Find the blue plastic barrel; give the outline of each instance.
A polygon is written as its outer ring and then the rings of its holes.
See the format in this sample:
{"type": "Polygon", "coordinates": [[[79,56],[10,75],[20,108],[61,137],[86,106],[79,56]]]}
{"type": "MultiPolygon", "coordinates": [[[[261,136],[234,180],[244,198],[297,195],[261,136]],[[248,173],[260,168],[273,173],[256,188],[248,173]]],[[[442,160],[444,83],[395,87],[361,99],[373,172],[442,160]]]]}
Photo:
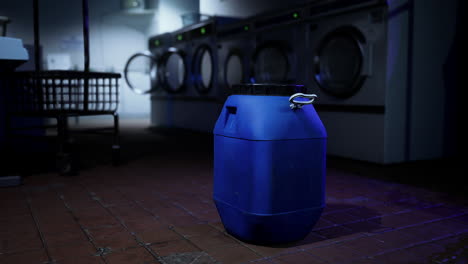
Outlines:
{"type": "Polygon", "coordinates": [[[326,131],[310,100],[301,98],[308,95],[299,94],[294,103],[290,103],[290,96],[304,91],[304,87],[299,85],[246,84],[234,86],[230,95],[224,105],[214,129],[214,191],[213,198],[222,221],[227,232],[243,241],[260,244],[284,243],[302,239],[310,232],[320,216],[325,204],[326,138],[326,131]]]}

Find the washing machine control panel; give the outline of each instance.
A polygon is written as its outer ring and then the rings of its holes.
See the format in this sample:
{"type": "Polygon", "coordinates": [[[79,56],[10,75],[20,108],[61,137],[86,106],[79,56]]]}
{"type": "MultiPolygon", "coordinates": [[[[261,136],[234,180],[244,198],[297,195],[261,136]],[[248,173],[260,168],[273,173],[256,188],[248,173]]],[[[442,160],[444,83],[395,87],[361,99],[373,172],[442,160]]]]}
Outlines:
{"type": "Polygon", "coordinates": [[[188,31],[184,32],[176,32],[173,37],[173,41],[176,43],[185,42],[189,40],[190,40],[190,32],[188,31]]]}
{"type": "Polygon", "coordinates": [[[190,35],[192,39],[194,39],[210,35],[214,32],[214,24],[207,24],[193,29],[190,31],[190,35]]]}

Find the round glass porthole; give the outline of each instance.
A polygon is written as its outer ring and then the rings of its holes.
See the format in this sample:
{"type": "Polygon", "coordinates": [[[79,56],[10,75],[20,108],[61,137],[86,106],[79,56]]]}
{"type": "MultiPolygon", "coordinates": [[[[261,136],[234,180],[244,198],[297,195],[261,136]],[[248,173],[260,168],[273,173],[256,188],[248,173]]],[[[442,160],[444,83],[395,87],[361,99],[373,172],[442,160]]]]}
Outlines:
{"type": "Polygon", "coordinates": [[[289,69],[289,65],[287,53],[281,47],[272,45],[268,45],[262,47],[258,49],[254,58],[254,71],[253,75],[255,82],[260,83],[279,83],[286,82],[289,69]]]}
{"type": "Polygon", "coordinates": [[[124,75],[126,83],[131,90],[138,94],[147,94],[152,92],[156,90],[158,86],[159,82],[158,77],[158,64],[153,56],[148,52],[142,52],[134,55],[128,60],[124,70],[124,75]]]}
{"type": "Polygon", "coordinates": [[[195,53],[194,67],[193,67],[195,79],[195,86],[197,90],[201,93],[207,93],[211,89],[214,75],[213,70],[213,58],[211,50],[208,46],[200,46],[195,53]]]}
{"type": "Polygon", "coordinates": [[[331,95],[338,97],[345,98],[353,96],[360,88],[364,79],[362,74],[363,62],[363,58],[362,45],[364,40],[352,30],[347,28],[349,30],[340,29],[329,34],[324,38],[319,47],[314,58],[315,69],[314,78],[322,90],[331,95]]]}
{"type": "Polygon", "coordinates": [[[226,60],[224,70],[225,68],[225,85],[230,88],[233,84],[239,84],[243,82],[243,72],[242,59],[240,55],[241,54],[232,53],[226,60]]]}
{"type": "Polygon", "coordinates": [[[184,87],[186,77],[186,73],[185,62],[183,56],[178,52],[171,52],[167,57],[164,64],[164,69],[163,73],[164,81],[164,86],[167,91],[171,93],[176,93],[181,91],[184,87]]]}

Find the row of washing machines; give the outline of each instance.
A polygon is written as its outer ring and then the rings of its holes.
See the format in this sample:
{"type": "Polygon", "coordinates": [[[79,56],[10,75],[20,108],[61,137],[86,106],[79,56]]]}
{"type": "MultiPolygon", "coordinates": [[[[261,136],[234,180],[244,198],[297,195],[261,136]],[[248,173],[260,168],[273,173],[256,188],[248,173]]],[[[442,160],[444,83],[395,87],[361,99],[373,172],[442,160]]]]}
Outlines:
{"type": "MultiPolygon", "coordinates": [[[[299,7],[240,20],[221,17],[215,17],[177,31],[149,38],[149,52],[140,53],[130,58],[127,67],[141,57],[150,58],[150,65],[148,72],[151,82],[150,90],[152,106],[151,114],[153,126],[176,127],[211,132],[232,84],[240,83],[289,83],[304,84],[310,93],[318,94],[315,106],[328,132],[328,154],[377,163],[393,163],[419,159],[425,148],[415,149],[412,143],[412,124],[419,122],[421,117],[412,115],[408,101],[414,91],[409,91],[408,72],[409,28],[410,6],[403,1],[359,0],[347,1],[316,1],[299,7]]],[[[433,154],[430,159],[441,153],[433,154]]]]}

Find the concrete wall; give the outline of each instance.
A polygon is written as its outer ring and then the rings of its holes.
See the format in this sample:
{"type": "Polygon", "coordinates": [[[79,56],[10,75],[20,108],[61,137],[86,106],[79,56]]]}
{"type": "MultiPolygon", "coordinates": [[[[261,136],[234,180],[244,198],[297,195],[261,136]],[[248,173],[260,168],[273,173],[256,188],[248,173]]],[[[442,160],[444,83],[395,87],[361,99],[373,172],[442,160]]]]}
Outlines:
{"type": "Polygon", "coordinates": [[[183,14],[193,12],[199,12],[199,0],[160,0],[158,10],[159,29],[159,33],[163,33],[173,31],[178,29],[183,26],[181,16],[183,14]]]}
{"type": "Polygon", "coordinates": [[[256,1],[248,0],[200,0],[200,12],[203,14],[212,15],[227,16],[242,17],[246,17],[254,15],[272,10],[284,8],[287,6],[292,6],[296,4],[302,4],[300,3],[310,2],[310,0],[288,0],[287,2],[283,0],[254,0],[256,1]]]}

